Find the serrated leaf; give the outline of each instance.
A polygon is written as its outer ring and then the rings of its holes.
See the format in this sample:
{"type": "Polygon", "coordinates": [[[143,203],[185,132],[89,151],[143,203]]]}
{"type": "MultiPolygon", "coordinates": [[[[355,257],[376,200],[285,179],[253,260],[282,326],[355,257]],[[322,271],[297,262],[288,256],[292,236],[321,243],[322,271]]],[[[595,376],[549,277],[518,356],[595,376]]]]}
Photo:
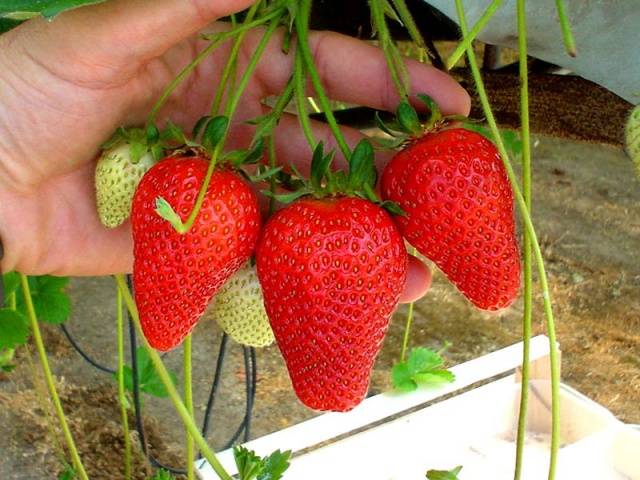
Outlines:
{"type": "Polygon", "coordinates": [[[149,478],[149,480],[175,480],[176,476],[175,478],[169,471],[165,470],[158,470],[154,476],[149,478]]]}
{"type": "Polygon", "coordinates": [[[4,289],[5,296],[7,297],[11,294],[16,292],[20,284],[20,278],[18,273],[14,272],[10,272],[3,275],[2,278],[4,289]]]}
{"type": "Polygon", "coordinates": [[[29,326],[26,318],[20,313],[6,308],[4,309],[0,309],[0,350],[7,349],[13,349],[27,342],[29,335],[29,326]]]}
{"type": "Polygon", "coordinates": [[[417,347],[412,350],[407,361],[408,370],[413,374],[429,371],[439,367],[444,364],[444,361],[438,353],[432,350],[422,347],[417,347]]]}
{"type": "Polygon", "coordinates": [[[242,446],[236,446],[233,451],[234,455],[234,459],[238,470],[239,480],[253,480],[264,468],[264,460],[254,453],[254,452],[249,450],[242,446]]]}
{"type": "Polygon", "coordinates": [[[401,362],[393,366],[392,371],[392,383],[395,389],[401,391],[412,391],[417,388],[417,384],[412,380],[412,376],[405,362],[401,362]]]}
{"type": "Polygon", "coordinates": [[[277,480],[281,479],[284,473],[290,466],[291,451],[280,452],[282,451],[277,450],[263,460],[263,471],[257,476],[258,480],[277,480]]]}
{"type": "Polygon", "coordinates": [[[458,480],[458,475],[462,469],[462,466],[458,466],[453,469],[448,471],[442,470],[429,470],[426,474],[427,480],[458,480]]]}
{"type": "MultiPolygon", "coordinates": [[[[46,275],[42,276],[32,276],[28,277],[29,286],[31,291],[31,295],[37,319],[45,323],[58,324],[63,323],[70,317],[71,311],[71,300],[64,290],[67,286],[69,282],[68,277],[58,277],[46,275]]],[[[27,317],[27,311],[23,295],[17,295],[17,310],[27,317]]]]}
{"type": "MultiPolygon", "coordinates": [[[[168,397],[168,393],[153,365],[145,347],[138,347],[136,350],[138,366],[138,379],[139,387],[141,391],[155,397],[162,398],[168,397]]],[[[124,366],[124,380],[125,388],[132,393],[134,388],[133,375],[133,369],[129,366],[124,366]]],[[[175,373],[170,371],[169,374],[173,384],[177,385],[177,377],[175,373]]],[[[112,375],[117,381],[117,372],[112,375]]]]}

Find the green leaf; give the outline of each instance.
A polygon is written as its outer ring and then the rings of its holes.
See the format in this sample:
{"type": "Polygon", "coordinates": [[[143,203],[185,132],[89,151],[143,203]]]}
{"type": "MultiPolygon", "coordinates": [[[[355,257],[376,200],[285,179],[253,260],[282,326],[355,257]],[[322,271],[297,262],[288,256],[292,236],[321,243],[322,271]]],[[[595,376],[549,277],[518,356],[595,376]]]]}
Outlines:
{"type": "Polygon", "coordinates": [[[403,100],[398,105],[396,116],[400,126],[404,132],[411,134],[418,134],[421,132],[422,128],[417,112],[415,110],[407,101],[403,100]]]}
{"type": "Polygon", "coordinates": [[[278,449],[263,460],[264,467],[262,472],[258,476],[258,480],[277,480],[281,479],[284,473],[290,467],[291,450],[282,452],[278,449]]]}
{"type": "Polygon", "coordinates": [[[169,120],[167,124],[160,134],[160,139],[164,141],[173,141],[182,144],[186,144],[187,140],[182,129],[169,120]]]}
{"type": "Polygon", "coordinates": [[[206,125],[203,133],[202,144],[207,150],[211,151],[215,149],[226,133],[229,123],[228,117],[222,116],[217,116],[210,120],[206,125]]]}
{"type": "Polygon", "coordinates": [[[264,463],[263,459],[255,454],[255,452],[249,450],[242,446],[235,446],[233,452],[235,461],[238,471],[239,480],[252,480],[264,470],[264,463]]]}
{"type": "Polygon", "coordinates": [[[2,276],[3,285],[4,285],[5,298],[11,294],[16,292],[20,284],[20,278],[18,273],[14,272],[9,272],[2,276]]]}
{"type": "Polygon", "coordinates": [[[282,170],[282,166],[278,166],[273,168],[259,169],[257,174],[249,177],[252,183],[256,183],[262,181],[271,177],[277,174],[282,170]]]}
{"type": "Polygon", "coordinates": [[[426,478],[429,480],[458,480],[458,475],[462,469],[462,466],[458,466],[453,469],[448,471],[442,470],[429,470],[426,474],[426,478]]]}
{"type": "Polygon", "coordinates": [[[21,313],[5,308],[0,310],[0,350],[7,349],[12,349],[27,342],[29,335],[29,328],[27,320],[21,313]]]}
{"type": "MultiPolygon", "coordinates": [[[[29,276],[28,280],[34,307],[38,320],[46,323],[57,324],[63,323],[70,317],[71,311],[71,300],[64,290],[67,286],[69,282],[68,277],[58,277],[46,275],[42,276],[29,276]]],[[[17,310],[27,317],[27,311],[23,295],[17,295],[17,310]]]]}
{"type": "Polygon", "coordinates": [[[324,152],[324,142],[319,142],[314,150],[311,165],[311,184],[314,189],[318,191],[322,189],[323,180],[329,176],[329,168],[333,160],[336,151],[332,151],[325,155],[324,152]]]}
{"type": "Polygon", "coordinates": [[[5,17],[20,20],[25,20],[40,15],[48,19],[50,19],[65,11],[92,4],[102,3],[105,0],[0,0],[0,17],[5,17]]]}
{"type": "Polygon", "coordinates": [[[253,164],[258,162],[262,158],[264,150],[264,138],[259,138],[253,145],[252,147],[246,154],[242,160],[241,164],[253,164]]]}
{"type": "Polygon", "coordinates": [[[412,375],[407,366],[406,362],[401,362],[393,366],[392,371],[392,383],[395,389],[401,391],[412,391],[417,389],[417,383],[412,379],[412,375]]]}
{"type": "Polygon", "coordinates": [[[149,478],[149,480],[175,480],[176,476],[175,478],[169,471],[165,470],[158,470],[154,476],[149,478]]]}
{"type": "MultiPolygon", "coordinates": [[[[168,393],[165,387],[156,371],[145,347],[139,347],[136,349],[138,365],[138,382],[141,391],[155,397],[162,398],[168,397],[168,393]]],[[[134,388],[133,375],[133,369],[129,366],[124,366],[124,378],[125,388],[132,393],[134,388]]],[[[177,375],[173,372],[169,372],[173,385],[177,385],[177,375]]],[[[117,381],[117,372],[112,375],[117,381]]]]}
{"type": "Polygon", "coordinates": [[[274,194],[267,190],[261,192],[266,196],[275,198],[278,201],[284,204],[289,204],[305,195],[311,194],[311,191],[304,189],[300,189],[300,190],[293,192],[285,194],[274,194]]]}
{"type": "Polygon", "coordinates": [[[411,391],[416,389],[419,385],[423,386],[440,384],[441,383],[449,383],[455,381],[455,376],[448,370],[441,368],[444,364],[444,360],[440,353],[423,347],[417,347],[412,350],[409,355],[407,361],[397,363],[392,369],[392,383],[395,389],[401,391],[411,391]]]}
{"type": "Polygon", "coordinates": [[[396,203],[392,201],[383,201],[379,206],[386,210],[390,213],[395,215],[404,216],[406,215],[406,212],[396,203]]]}
{"type": "Polygon", "coordinates": [[[19,20],[15,20],[4,18],[0,18],[0,34],[2,34],[16,27],[22,23],[23,22],[19,20]]]}
{"type": "Polygon", "coordinates": [[[178,233],[184,232],[185,228],[184,224],[182,220],[179,215],[175,212],[173,208],[164,198],[158,197],[156,200],[156,207],[155,211],[160,217],[168,221],[174,228],[178,233]]]}
{"type": "Polygon", "coordinates": [[[78,477],[75,471],[71,465],[66,465],[65,470],[58,475],[58,480],[72,480],[78,477]]]}
{"type": "Polygon", "coordinates": [[[349,161],[349,166],[348,185],[350,189],[359,189],[362,185],[366,184],[372,187],[374,186],[377,178],[377,173],[374,161],[374,151],[370,142],[363,138],[358,144],[353,151],[349,161]]]}

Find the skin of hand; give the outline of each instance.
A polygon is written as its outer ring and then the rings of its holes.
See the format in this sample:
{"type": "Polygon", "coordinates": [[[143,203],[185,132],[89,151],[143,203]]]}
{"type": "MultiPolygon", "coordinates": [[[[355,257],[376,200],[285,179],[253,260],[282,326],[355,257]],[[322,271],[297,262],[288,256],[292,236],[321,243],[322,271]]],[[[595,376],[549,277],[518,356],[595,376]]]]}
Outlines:
{"type": "MultiPolygon", "coordinates": [[[[1,271],[17,270],[27,274],[82,275],[104,275],[132,270],[132,242],[129,222],[112,231],[102,226],[96,214],[93,176],[100,145],[121,125],[143,125],[151,107],[168,83],[205,45],[198,32],[225,29],[227,24],[214,23],[216,19],[247,8],[252,0],[114,0],[60,14],[51,22],[34,18],[0,37],[0,236],[6,249],[1,271]]],[[[331,32],[311,32],[311,48],[328,96],[336,100],[394,111],[398,101],[382,52],[366,43],[331,32]]],[[[267,112],[261,100],[282,91],[291,73],[293,54],[285,55],[280,50],[281,39],[276,35],[266,50],[234,117],[228,147],[237,148],[251,139],[251,129],[240,122],[267,112]]],[[[160,120],[169,118],[188,130],[199,117],[207,113],[231,44],[227,43],[201,64],[173,94],[161,112],[160,120]]],[[[470,102],[468,95],[451,77],[429,66],[408,60],[412,94],[425,93],[437,100],[444,114],[468,114],[470,102]]],[[[294,116],[285,115],[275,133],[277,156],[308,170],[311,153],[294,116]]],[[[425,294],[431,279],[427,266],[411,256],[407,285],[401,301],[411,301],[425,294]]],[[[248,32],[240,54],[239,66],[242,70],[260,38],[261,31],[248,32]]],[[[315,139],[335,146],[326,125],[314,124],[315,139]]],[[[362,136],[357,130],[343,129],[348,142],[355,145],[362,136]]],[[[380,155],[380,165],[390,158],[380,155]]]]}

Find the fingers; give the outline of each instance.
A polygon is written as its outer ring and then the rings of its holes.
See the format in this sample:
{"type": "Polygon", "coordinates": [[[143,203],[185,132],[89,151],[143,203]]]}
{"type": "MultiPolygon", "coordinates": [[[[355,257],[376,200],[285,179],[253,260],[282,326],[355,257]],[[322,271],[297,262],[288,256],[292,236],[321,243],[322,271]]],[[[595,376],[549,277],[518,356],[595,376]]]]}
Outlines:
{"type": "MultiPolygon", "coordinates": [[[[399,98],[391,79],[383,53],[380,49],[356,39],[332,32],[313,32],[310,36],[310,46],[324,87],[331,98],[352,104],[363,105],[382,110],[395,111],[399,98]]],[[[431,66],[407,58],[406,62],[411,81],[410,91],[412,96],[418,93],[425,93],[435,100],[445,115],[455,114],[468,115],[470,108],[470,99],[466,91],[449,75],[431,66]]],[[[287,56],[281,52],[281,38],[270,43],[265,55],[270,60],[261,64],[256,74],[264,90],[265,96],[278,93],[283,89],[291,74],[294,55],[291,51],[287,56]]],[[[247,51],[252,51],[259,38],[258,33],[247,36],[247,51]]],[[[422,103],[411,97],[417,108],[423,107],[422,103]]]]}
{"type": "Polygon", "coordinates": [[[62,14],[52,22],[38,20],[27,23],[24,30],[32,38],[32,53],[40,57],[38,49],[50,54],[54,52],[64,53],[75,60],[87,63],[96,68],[117,70],[128,62],[138,64],[161,55],[178,42],[194,34],[216,19],[242,10],[251,4],[253,0],[115,0],[93,6],[76,9],[62,14]]]}
{"type": "Polygon", "coordinates": [[[413,255],[409,255],[409,261],[407,273],[407,279],[405,288],[400,298],[400,303],[410,303],[419,299],[425,295],[430,287],[432,278],[431,272],[427,266],[419,259],[413,255]]]}

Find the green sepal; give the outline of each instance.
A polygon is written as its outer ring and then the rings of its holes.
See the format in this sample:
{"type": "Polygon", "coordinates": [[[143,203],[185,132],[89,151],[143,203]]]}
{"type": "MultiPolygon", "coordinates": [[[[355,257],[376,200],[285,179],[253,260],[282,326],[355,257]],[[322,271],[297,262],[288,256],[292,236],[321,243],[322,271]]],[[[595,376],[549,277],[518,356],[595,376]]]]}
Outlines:
{"type": "Polygon", "coordinates": [[[196,123],[193,128],[192,133],[192,137],[197,139],[199,135],[205,126],[212,118],[212,117],[208,115],[200,118],[196,123]]]}
{"type": "Polygon", "coordinates": [[[264,151],[264,138],[259,138],[253,145],[251,149],[249,150],[241,163],[244,164],[254,164],[258,162],[262,158],[264,151]]]}
{"type": "Polygon", "coordinates": [[[279,167],[268,168],[262,171],[259,169],[256,175],[249,176],[249,180],[254,183],[256,183],[267,179],[277,174],[282,170],[282,166],[277,166],[279,167]]]}
{"type": "Polygon", "coordinates": [[[353,151],[349,161],[348,188],[355,190],[368,187],[372,188],[375,184],[377,179],[377,173],[374,161],[374,150],[371,144],[367,139],[361,140],[353,151]]]}
{"type": "Polygon", "coordinates": [[[140,159],[147,153],[148,149],[146,145],[137,141],[131,141],[129,144],[129,149],[131,164],[135,164],[139,163],[140,159]]]}
{"type": "Polygon", "coordinates": [[[205,126],[202,138],[202,144],[204,148],[210,152],[216,148],[226,133],[229,123],[228,117],[222,116],[218,116],[211,119],[205,126]]]}
{"type": "Polygon", "coordinates": [[[261,191],[267,197],[275,198],[279,202],[284,204],[288,204],[306,195],[309,195],[313,193],[311,190],[305,189],[301,189],[294,192],[289,193],[285,194],[276,194],[268,190],[261,191]]]}
{"type": "Polygon", "coordinates": [[[160,137],[160,133],[156,125],[152,124],[147,126],[146,131],[146,140],[148,145],[152,145],[157,143],[159,141],[160,137]]]}
{"type": "Polygon", "coordinates": [[[429,480],[458,480],[458,475],[463,468],[462,466],[458,466],[453,469],[448,471],[440,470],[429,470],[426,474],[426,478],[429,480]]]}
{"type": "Polygon", "coordinates": [[[385,138],[375,137],[373,140],[375,143],[386,149],[394,150],[400,147],[406,143],[407,139],[402,137],[392,138],[385,138]]]}
{"type": "Polygon", "coordinates": [[[392,201],[383,201],[380,205],[380,207],[388,211],[389,213],[400,216],[406,216],[406,212],[396,203],[392,201]]]}
{"type": "Polygon", "coordinates": [[[422,131],[422,126],[418,115],[415,109],[405,100],[404,100],[399,103],[396,113],[397,120],[403,132],[413,135],[419,135],[422,131]]]}
{"type": "Polygon", "coordinates": [[[178,233],[185,233],[185,226],[182,220],[169,203],[162,197],[158,197],[156,200],[156,207],[155,211],[160,217],[168,221],[174,228],[178,233]]]}
{"type": "Polygon", "coordinates": [[[160,140],[168,142],[174,142],[183,145],[189,143],[182,129],[169,120],[166,126],[160,134],[160,140]]]}
{"type": "Polygon", "coordinates": [[[310,177],[312,188],[320,192],[323,187],[323,180],[330,178],[330,167],[335,155],[334,149],[325,155],[324,152],[324,146],[323,142],[319,142],[314,150],[311,165],[311,173],[310,177]]]}

